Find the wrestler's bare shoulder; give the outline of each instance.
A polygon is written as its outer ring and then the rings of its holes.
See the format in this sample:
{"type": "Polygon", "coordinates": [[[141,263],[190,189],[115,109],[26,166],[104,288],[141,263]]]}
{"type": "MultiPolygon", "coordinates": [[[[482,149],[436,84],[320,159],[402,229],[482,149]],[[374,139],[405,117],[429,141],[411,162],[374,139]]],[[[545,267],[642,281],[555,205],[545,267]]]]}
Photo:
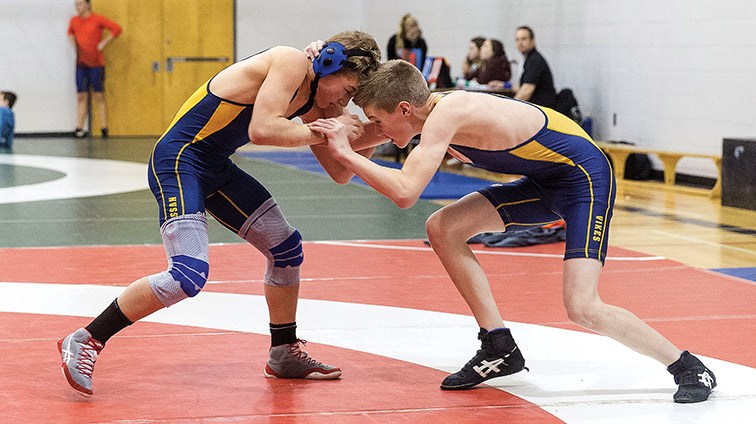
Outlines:
{"type": "Polygon", "coordinates": [[[545,122],[544,114],[535,106],[528,103],[484,93],[458,91],[448,94],[439,100],[432,114],[436,115],[432,121],[436,124],[455,130],[455,134],[453,143],[482,149],[499,150],[511,147],[532,136],[541,129],[545,122]]]}
{"type": "Polygon", "coordinates": [[[244,73],[257,73],[266,74],[274,62],[282,65],[287,64],[293,68],[302,67],[306,67],[309,63],[305,53],[292,47],[284,46],[276,46],[242,60],[230,66],[221,72],[219,75],[227,74],[232,75],[244,73]]]}
{"type": "Polygon", "coordinates": [[[273,69],[285,79],[301,80],[306,73],[310,63],[305,53],[292,47],[276,46],[240,61],[226,68],[213,78],[210,88],[213,93],[223,98],[242,103],[255,103],[257,91],[273,69]]]}
{"type": "Polygon", "coordinates": [[[497,115],[506,114],[527,115],[538,116],[543,115],[533,105],[489,93],[473,92],[459,90],[444,94],[437,104],[436,109],[446,112],[444,114],[454,113],[460,116],[467,115],[480,117],[488,114],[497,115]]]}

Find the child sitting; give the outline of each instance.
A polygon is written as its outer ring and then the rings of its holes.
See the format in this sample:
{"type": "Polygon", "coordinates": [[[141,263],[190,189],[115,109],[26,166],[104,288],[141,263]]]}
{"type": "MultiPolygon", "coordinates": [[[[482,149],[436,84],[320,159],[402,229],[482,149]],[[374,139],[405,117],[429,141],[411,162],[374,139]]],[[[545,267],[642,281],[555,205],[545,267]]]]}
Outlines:
{"type": "Polygon", "coordinates": [[[11,154],[12,148],[15,125],[15,117],[12,108],[17,98],[16,93],[5,91],[0,91],[0,150],[4,150],[11,154]]]}

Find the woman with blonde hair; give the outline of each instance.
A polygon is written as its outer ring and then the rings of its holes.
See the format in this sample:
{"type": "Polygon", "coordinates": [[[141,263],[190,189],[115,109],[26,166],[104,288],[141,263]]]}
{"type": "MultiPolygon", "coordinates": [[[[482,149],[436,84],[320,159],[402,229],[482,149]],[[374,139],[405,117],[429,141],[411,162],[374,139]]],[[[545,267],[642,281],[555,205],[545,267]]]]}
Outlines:
{"type": "Polygon", "coordinates": [[[389,60],[396,59],[403,59],[408,61],[417,67],[422,68],[428,49],[417,20],[412,14],[408,13],[401,17],[398,31],[390,37],[387,49],[387,55],[389,60]]]}

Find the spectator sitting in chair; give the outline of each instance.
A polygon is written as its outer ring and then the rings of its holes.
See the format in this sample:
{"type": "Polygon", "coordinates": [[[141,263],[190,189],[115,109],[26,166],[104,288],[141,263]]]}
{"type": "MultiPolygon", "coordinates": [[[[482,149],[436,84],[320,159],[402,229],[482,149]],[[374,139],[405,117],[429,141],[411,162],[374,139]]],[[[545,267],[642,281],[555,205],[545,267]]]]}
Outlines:
{"type": "Polygon", "coordinates": [[[516,43],[518,49],[525,59],[519,87],[514,98],[520,100],[524,100],[542,106],[553,108],[556,102],[556,92],[551,71],[546,61],[540,53],[536,50],[534,34],[531,28],[527,26],[520,26],[516,32],[516,43]]]}
{"type": "Polygon", "coordinates": [[[468,44],[468,51],[461,68],[462,70],[462,79],[469,80],[475,77],[475,75],[482,63],[480,56],[480,49],[485,41],[485,38],[479,36],[471,39],[468,44]]]}
{"type": "Polygon", "coordinates": [[[487,38],[483,43],[480,50],[480,56],[482,64],[475,73],[472,78],[480,84],[487,85],[493,89],[500,89],[504,87],[505,83],[510,81],[511,77],[511,68],[505,52],[503,44],[500,40],[492,38],[487,38]]]}
{"type": "Polygon", "coordinates": [[[0,91],[0,151],[4,150],[9,153],[12,153],[12,148],[14,136],[15,124],[15,118],[12,108],[16,101],[17,97],[15,93],[7,91],[0,91]]]}
{"type": "Polygon", "coordinates": [[[396,59],[401,59],[409,61],[419,68],[422,68],[427,54],[428,48],[417,20],[412,14],[408,13],[401,17],[398,31],[389,38],[387,49],[387,56],[389,60],[396,59]]]}

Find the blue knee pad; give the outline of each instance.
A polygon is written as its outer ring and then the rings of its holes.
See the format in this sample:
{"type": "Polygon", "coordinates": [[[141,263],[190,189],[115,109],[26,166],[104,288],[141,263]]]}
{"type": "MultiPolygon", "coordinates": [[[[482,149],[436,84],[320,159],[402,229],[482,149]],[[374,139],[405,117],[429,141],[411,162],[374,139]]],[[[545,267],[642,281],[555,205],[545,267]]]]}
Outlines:
{"type": "Polygon", "coordinates": [[[251,214],[239,230],[238,235],[247,241],[267,257],[267,267],[264,279],[266,285],[279,287],[284,286],[293,286],[300,283],[300,266],[303,262],[302,238],[300,233],[290,225],[283,215],[279,207],[271,197],[251,214]]]}
{"type": "Polygon", "coordinates": [[[188,297],[194,297],[200,292],[206,283],[209,272],[209,264],[205,261],[185,255],[176,255],[169,258],[170,265],[168,270],[149,276],[148,280],[154,293],[163,304],[168,307],[188,297]]]}
{"type": "Polygon", "coordinates": [[[302,238],[300,233],[298,230],[294,230],[294,232],[283,242],[269,249],[270,254],[273,256],[273,266],[278,268],[295,267],[300,266],[303,262],[302,238]]]}
{"type": "Polygon", "coordinates": [[[266,285],[280,287],[297,285],[300,281],[300,265],[303,263],[304,257],[302,246],[302,238],[298,230],[292,229],[293,232],[282,242],[277,245],[270,248],[267,253],[268,263],[264,280],[266,285]]]}
{"type": "Polygon", "coordinates": [[[209,264],[204,261],[184,255],[179,255],[171,257],[171,266],[168,272],[175,281],[179,282],[181,288],[188,297],[194,297],[200,292],[206,283],[209,271],[209,264]]]}
{"type": "Polygon", "coordinates": [[[167,220],[160,229],[169,263],[168,270],[149,276],[148,280],[153,291],[160,301],[167,307],[172,305],[188,297],[196,296],[203,288],[209,275],[207,224],[204,214],[198,214],[184,215],[167,220]]]}

